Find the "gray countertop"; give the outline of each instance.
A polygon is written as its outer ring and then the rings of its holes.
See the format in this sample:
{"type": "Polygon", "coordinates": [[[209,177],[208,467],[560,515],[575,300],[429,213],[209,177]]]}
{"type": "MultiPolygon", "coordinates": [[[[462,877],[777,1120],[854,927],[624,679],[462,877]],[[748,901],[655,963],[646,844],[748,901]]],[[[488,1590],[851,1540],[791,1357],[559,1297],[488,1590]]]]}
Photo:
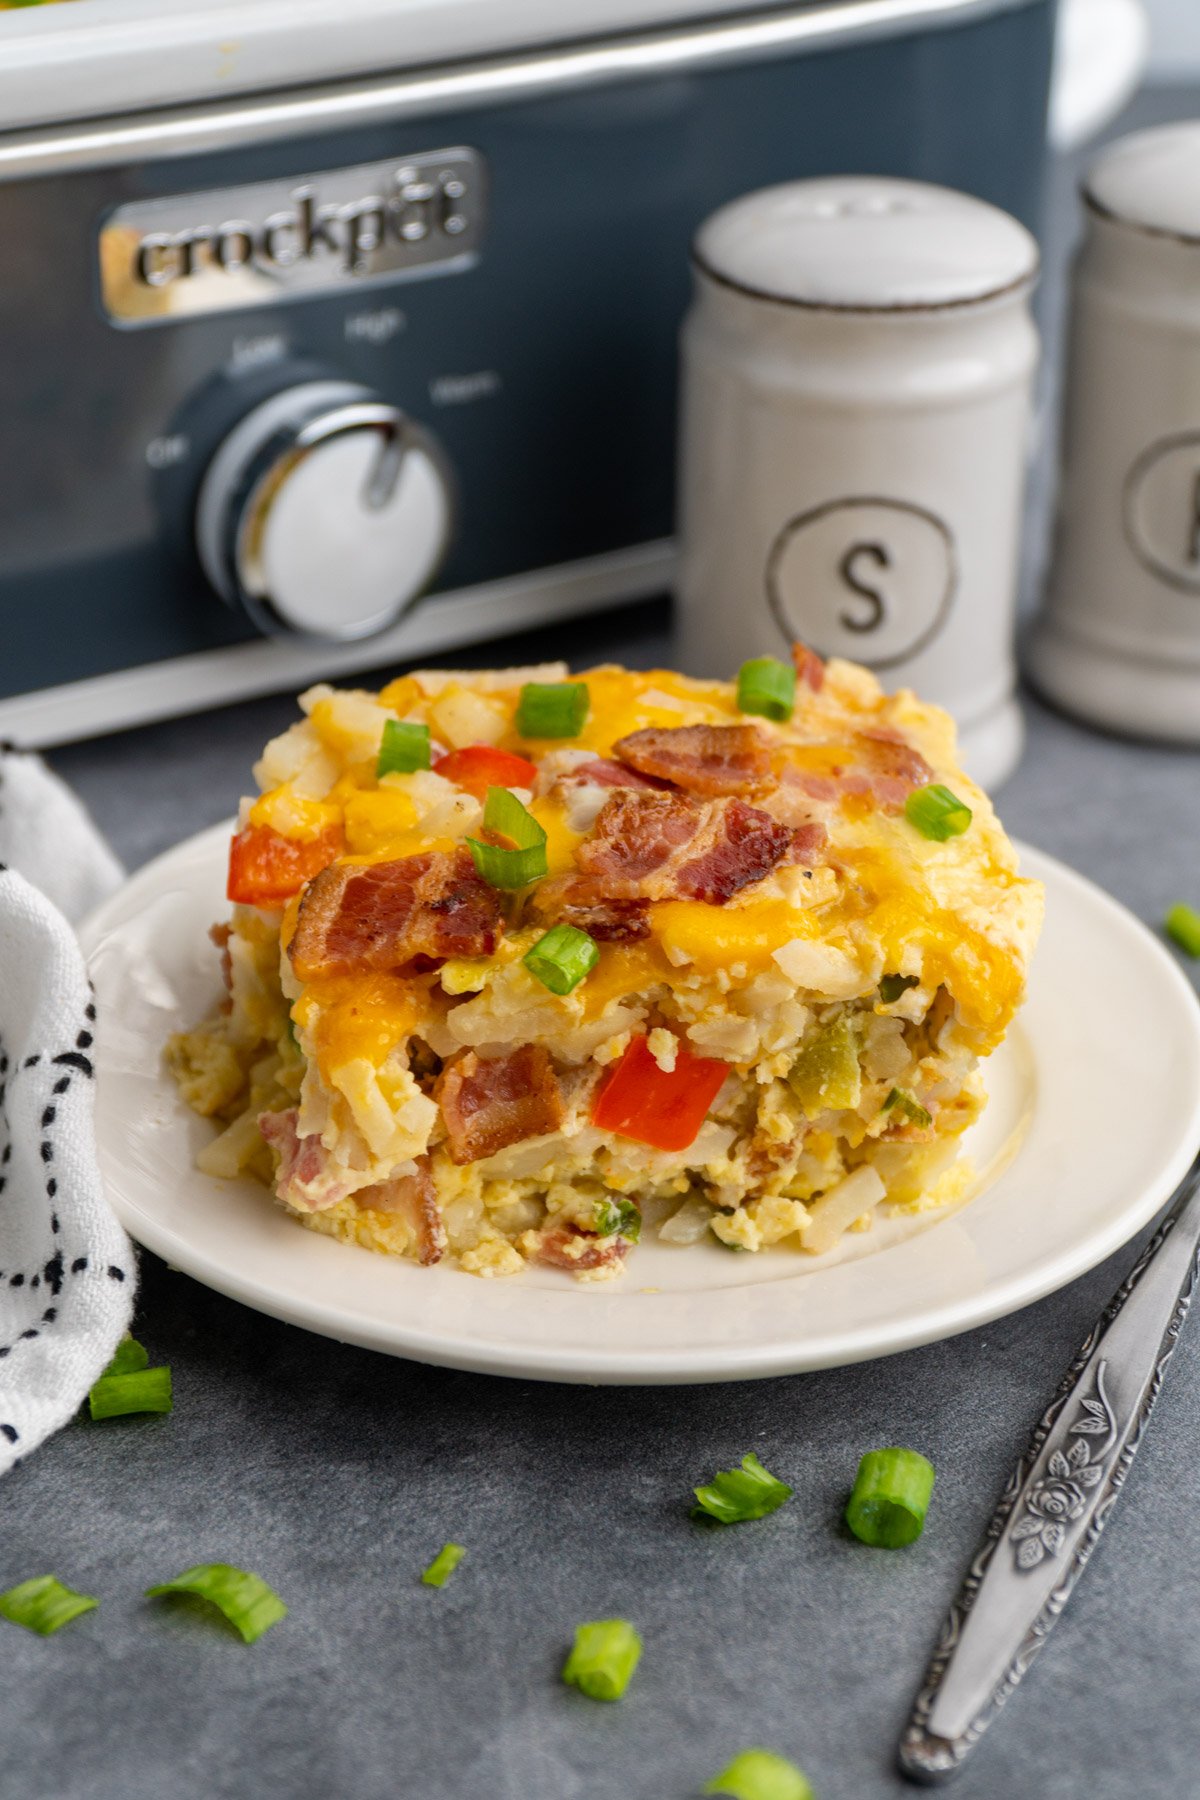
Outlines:
{"type": "MultiPolygon", "coordinates": [[[[462,1375],[344,1347],[255,1314],[144,1255],[137,1328],[156,1358],[173,1365],[177,1400],[171,1418],[69,1427],[4,1481],[3,1571],[12,1579],[48,1568],[103,1600],[102,1609],[49,1641],[6,1630],[0,1716],[0,1793],[28,1800],[395,1800],[687,1800],[744,1745],[766,1744],[807,1769],[820,1800],[880,1800],[913,1792],[892,1773],[893,1747],[945,1610],[1011,1464],[1077,1344],[1137,1253],[1132,1246],[1040,1304],[962,1338],[866,1365],[762,1383],[682,1389],[589,1390],[462,1375]],[[926,1536],[904,1553],[871,1552],[847,1536],[839,1514],[860,1451],[885,1443],[910,1443],[934,1460],[939,1478],[926,1536]],[[140,1600],[143,1587],[207,1557],[255,1568],[290,1602],[290,1618],[250,1649],[209,1620],[140,1600]],[[575,1623],[614,1614],[635,1619],[647,1645],[640,1672],[620,1706],[595,1705],[557,1680],[575,1623]],[[752,1448],[797,1491],[771,1520],[719,1533],[689,1521],[689,1488],[752,1448]],[[449,1537],[469,1546],[469,1558],[442,1593],[420,1587],[418,1572],[449,1537]]],[[[1193,1508],[1200,1454],[1200,1331],[1181,1344],[1143,1450],[1096,1559],[1036,1671],[979,1749],[957,1787],[964,1800],[1111,1800],[1196,1792],[1200,1739],[1200,1559],[1193,1508]]],[[[1008,827],[1094,878],[1150,923],[1176,898],[1200,892],[1200,757],[1093,736],[1028,701],[1029,752],[1001,799],[1008,827]]],[[[293,714],[281,697],[62,751],[55,758],[131,866],[232,810],[261,742],[293,714]]],[[[641,666],[670,656],[664,609],[649,607],[489,651],[488,657],[615,655],[641,666]]]]}

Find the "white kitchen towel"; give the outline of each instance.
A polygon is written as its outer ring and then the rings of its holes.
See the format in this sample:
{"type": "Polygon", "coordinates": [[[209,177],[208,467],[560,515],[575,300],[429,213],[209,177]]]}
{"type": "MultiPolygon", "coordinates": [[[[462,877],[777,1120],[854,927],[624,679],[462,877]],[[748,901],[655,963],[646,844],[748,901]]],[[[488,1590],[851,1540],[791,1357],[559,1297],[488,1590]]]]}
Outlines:
{"type": "Polygon", "coordinates": [[[73,1417],[130,1323],[135,1282],[133,1249],[107,1203],[98,1169],[93,1130],[95,1008],[82,955],[70,923],[115,887],[123,872],[77,801],[37,757],[0,750],[0,1474],[73,1417]]]}

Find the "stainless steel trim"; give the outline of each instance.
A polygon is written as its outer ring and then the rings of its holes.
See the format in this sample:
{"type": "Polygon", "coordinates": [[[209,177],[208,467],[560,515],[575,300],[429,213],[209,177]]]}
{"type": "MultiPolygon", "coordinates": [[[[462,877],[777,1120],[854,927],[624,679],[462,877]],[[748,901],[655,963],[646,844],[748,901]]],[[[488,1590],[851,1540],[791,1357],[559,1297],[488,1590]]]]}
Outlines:
{"type": "Polygon", "coordinates": [[[924,29],[938,29],[1032,4],[1032,0],[828,0],[821,4],[735,17],[689,28],[626,35],[526,56],[481,61],[376,80],[352,80],[226,105],[191,106],[0,138],[0,181],[232,148],[415,115],[429,116],[464,106],[507,104],[553,92],[831,47],[851,39],[900,36],[924,29]]]}
{"type": "MultiPolygon", "coordinates": [[[[296,638],[264,638],[167,659],[0,700],[0,736],[31,748],[78,740],[361,671],[412,664],[419,657],[557,621],[587,618],[602,610],[665,594],[673,584],[676,564],[673,542],[659,540],[561,565],[529,571],[467,588],[430,595],[381,636],[352,644],[314,645],[296,638]]],[[[563,654],[570,654],[569,629],[562,633],[563,654]]]]}

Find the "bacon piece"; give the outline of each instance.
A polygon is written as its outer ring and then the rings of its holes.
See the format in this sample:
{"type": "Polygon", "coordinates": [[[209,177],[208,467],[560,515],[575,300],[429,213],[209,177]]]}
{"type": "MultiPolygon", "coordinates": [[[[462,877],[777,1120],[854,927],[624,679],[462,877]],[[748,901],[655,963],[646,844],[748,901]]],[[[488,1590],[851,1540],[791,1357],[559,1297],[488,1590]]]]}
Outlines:
{"type": "Polygon", "coordinates": [[[792,830],[790,846],[784,860],[789,864],[814,867],[819,863],[820,856],[828,841],[828,832],[823,823],[809,822],[792,830]]]}
{"type": "Polygon", "coordinates": [[[305,889],[288,952],[297,975],[304,982],[320,976],[395,969],[417,958],[473,957],[493,954],[501,929],[501,896],[476,873],[469,851],[461,849],[370,865],[339,865],[322,871],[305,889]]]}
{"type": "Polygon", "coordinates": [[[922,755],[897,732],[887,727],[872,727],[859,732],[843,746],[829,746],[834,759],[824,772],[785,765],[781,773],[783,784],[798,789],[810,799],[822,803],[834,803],[848,796],[867,798],[884,810],[900,810],[910,792],[932,780],[934,772],[922,755]]]}
{"type": "Polygon", "coordinates": [[[699,856],[682,864],[675,873],[676,891],[683,897],[720,905],[748,885],[763,878],[790,852],[794,834],[767,814],[737,798],[728,802],[721,815],[721,833],[716,842],[699,856]]]}
{"type": "Polygon", "coordinates": [[[901,808],[911,791],[932,781],[934,772],[922,754],[897,731],[888,727],[865,728],[860,737],[866,741],[867,761],[871,776],[871,790],[881,805],[901,808]]]}
{"type": "Polygon", "coordinates": [[[820,692],[824,684],[825,676],[825,664],[819,655],[797,640],[792,647],[792,657],[798,681],[806,683],[814,693],[820,692]]]}
{"type": "Polygon", "coordinates": [[[672,784],[639,771],[612,759],[602,758],[578,765],[561,778],[564,782],[581,783],[604,787],[661,790],[672,784]]]}
{"type": "Polygon", "coordinates": [[[623,943],[641,941],[650,935],[648,901],[636,899],[610,899],[593,890],[596,884],[583,879],[568,877],[554,884],[543,883],[535,901],[536,909],[541,915],[586,932],[597,942],[623,943]]]}
{"type": "Polygon", "coordinates": [[[417,1158],[415,1174],[399,1176],[356,1192],[355,1200],[359,1208],[378,1212],[403,1214],[414,1229],[418,1245],[418,1261],[425,1267],[439,1262],[447,1247],[447,1235],[437,1199],[428,1155],[417,1158]]]}
{"type": "Polygon", "coordinates": [[[440,1106],[446,1126],[451,1158],[459,1165],[485,1158],[514,1143],[558,1130],[566,1115],[566,1105],[549,1056],[542,1046],[524,1045],[503,1057],[484,1059],[470,1051],[446,1066],[434,1089],[434,1098],[440,1106]]]}
{"type": "Polygon", "coordinates": [[[755,726],[700,724],[667,728],[649,728],[632,733],[618,741],[613,750],[614,756],[639,772],[671,782],[693,793],[709,796],[740,795],[761,791],[774,784],[767,743],[755,726]]]}
{"type": "Polygon", "coordinates": [[[277,1152],[279,1159],[276,1176],[276,1193],[279,1199],[302,1211],[320,1211],[337,1204],[351,1191],[341,1170],[316,1134],[299,1135],[297,1129],[298,1110],[294,1108],[260,1114],[258,1124],[261,1135],[277,1152]]]}
{"type": "Polygon", "coordinates": [[[572,1272],[590,1270],[622,1262],[629,1250],[628,1240],[619,1237],[600,1240],[582,1232],[559,1227],[540,1233],[540,1241],[534,1260],[572,1272]]]}
{"type": "Polygon", "coordinates": [[[736,799],[700,804],[682,795],[618,792],[606,803],[596,821],[592,835],[580,845],[575,856],[582,878],[564,883],[556,897],[562,905],[582,908],[590,905],[684,897],[719,904],[768,873],[788,854],[792,832],[765,812],[736,799]]]}
{"type": "Polygon", "coordinates": [[[575,862],[584,875],[594,877],[596,889],[607,898],[630,899],[642,897],[641,885],[646,877],[665,866],[680,847],[694,840],[704,819],[701,809],[684,795],[675,792],[653,793],[618,789],[604,805],[594,824],[593,833],[577,849],[575,862]]]}

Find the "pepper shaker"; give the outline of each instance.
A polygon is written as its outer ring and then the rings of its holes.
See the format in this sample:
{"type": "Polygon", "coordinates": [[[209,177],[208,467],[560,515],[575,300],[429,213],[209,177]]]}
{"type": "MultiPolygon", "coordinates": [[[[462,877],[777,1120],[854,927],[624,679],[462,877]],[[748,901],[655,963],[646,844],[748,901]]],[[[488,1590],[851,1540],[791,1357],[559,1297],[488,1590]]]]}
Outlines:
{"type": "Polygon", "coordinates": [[[727,674],[750,656],[781,653],[790,640],[871,666],[888,687],[914,686],[958,718],[963,762],[983,785],[995,786],[1010,772],[1021,750],[1022,726],[1014,695],[1014,612],[1031,386],[1038,346],[1027,300],[1039,265],[1035,241],[1017,221],[984,202],[949,190],[898,179],[842,177],[785,184],[740,198],[708,218],[694,241],[695,298],[683,335],[684,387],[681,439],[679,628],[684,665],[697,673],[727,674]]]}
{"type": "Polygon", "coordinates": [[[1031,677],[1047,696],[1086,719],[1112,729],[1171,741],[1200,743],[1200,124],[1185,123],[1133,134],[1108,148],[1083,184],[1087,232],[1075,267],[1064,435],[1064,465],[1055,548],[1046,606],[1031,632],[1028,659],[1031,677]]]}

